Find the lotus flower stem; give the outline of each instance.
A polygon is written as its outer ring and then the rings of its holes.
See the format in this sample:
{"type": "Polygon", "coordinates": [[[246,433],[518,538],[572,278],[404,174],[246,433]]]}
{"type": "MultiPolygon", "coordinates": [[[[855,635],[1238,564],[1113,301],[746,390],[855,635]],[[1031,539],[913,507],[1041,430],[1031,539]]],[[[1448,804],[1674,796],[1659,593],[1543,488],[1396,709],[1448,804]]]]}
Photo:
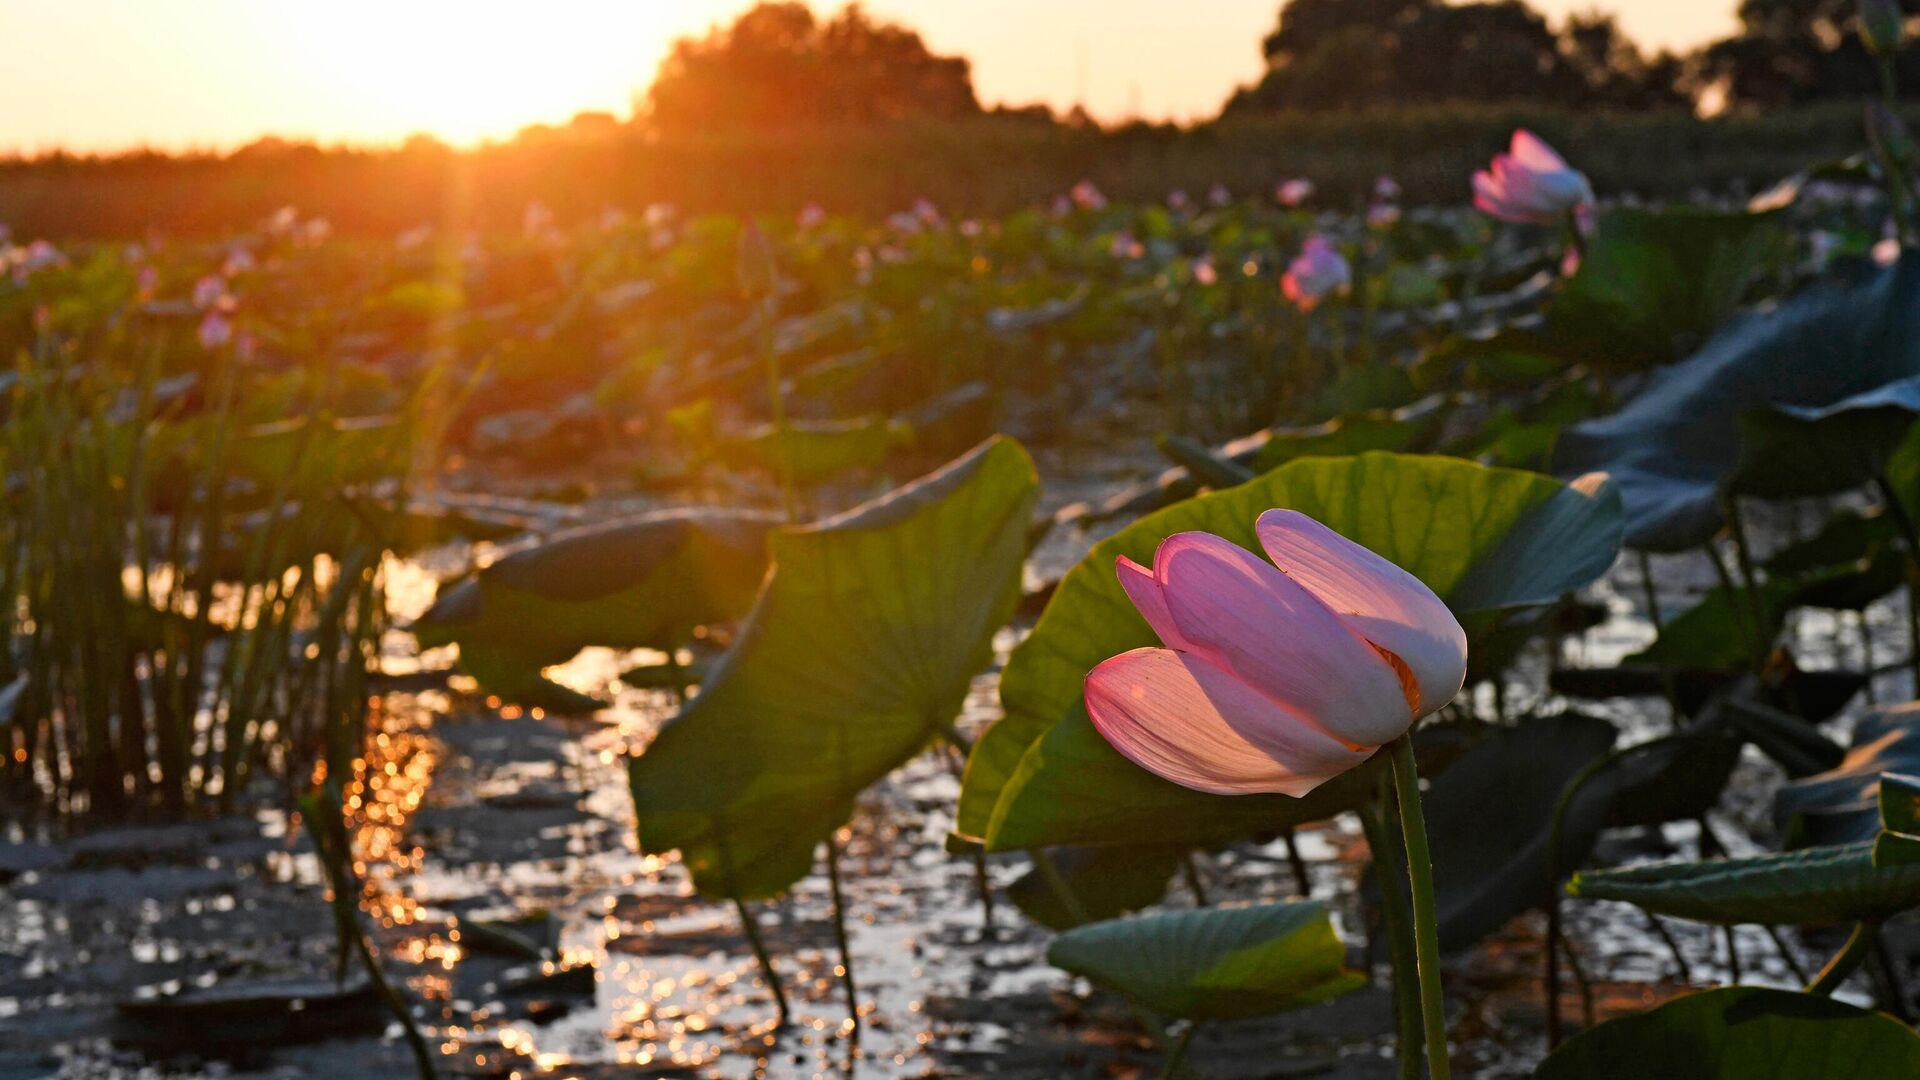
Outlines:
{"type": "Polygon", "coordinates": [[[1703,546],[1703,550],[1707,555],[1723,588],[1728,595],[1733,609],[1734,621],[1740,628],[1740,633],[1751,654],[1757,658],[1764,656],[1764,629],[1751,623],[1752,611],[1742,602],[1743,592],[1735,583],[1732,575],[1715,543],[1710,539],[1703,546]]]}
{"type": "Polygon", "coordinates": [[[1169,1054],[1162,1071],[1162,1080],[1174,1080],[1186,1074],[1184,1064],[1190,1045],[1199,1026],[1198,1022],[1190,1022],[1182,1033],[1169,1054]]]}
{"type": "Polygon", "coordinates": [[[1308,868],[1298,849],[1294,829],[1290,826],[1282,831],[1281,837],[1297,891],[1302,898],[1310,898],[1312,893],[1312,883],[1308,868]]]}
{"type": "MultiPolygon", "coordinates": [[[[1655,634],[1655,646],[1659,646],[1665,637],[1664,622],[1649,554],[1644,549],[1636,552],[1647,609],[1647,615],[1655,634]]],[[[1663,651],[1658,665],[1664,694],[1668,702],[1670,726],[1675,730],[1679,729],[1683,712],[1678,698],[1675,674],[1671,664],[1663,651]]]]}
{"type": "Polygon", "coordinates": [[[1378,796],[1372,805],[1362,807],[1359,816],[1373,858],[1375,879],[1380,891],[1382,920],[1387,941],[1396,1021],[1396,1047],[1399,1080],[1419,1080],[1423,1068],[1422,1027],[1419,996],[1415,974],[1416,962],[1406,898],[1398,883],[1404,879],[1401,863],[1387,824],[1394,795],[1390,780],[1383,776],[1378,796]]]}
{"type": "Polygon", "coordinates": [[[1878,936],[1877,923],[1863,921],[1856,924],[1841,950],[1835,954],[1806,988],[1807,993],[1829,997],[1865,960],[1878,936]]]}
{"type": "Polygon", "coordinates": [[[1411,889],[1416,959],[1430,1080],[1445,1080],[1449,1075],[1445,1007],[1442,989],[1430,852],[1421,808],[1417,764],[1409,731],[1392,743],[1392,767],[1407,857],[1407,867],[1411,889]]]}
{"type": "Polygon", "coordinates": [[[1756,647],[1755,658],[1756,669],[1764,664],[1772,643],[1768,633],[1768,613],[1759,588],[1755,562],[1737,495],[1728,494],[1724,500],[1738,567],[1745,590],[1745,595],[1752,615],[1756,647]]]}
{"type": "Polygon", "coordinates": [[[1182,855],[1181,870],[1184,881],[1194,898],[1196,905],[1200,907],[1209,907],[1209,900],[1192,851],[1189,850],[1182,855]]]}

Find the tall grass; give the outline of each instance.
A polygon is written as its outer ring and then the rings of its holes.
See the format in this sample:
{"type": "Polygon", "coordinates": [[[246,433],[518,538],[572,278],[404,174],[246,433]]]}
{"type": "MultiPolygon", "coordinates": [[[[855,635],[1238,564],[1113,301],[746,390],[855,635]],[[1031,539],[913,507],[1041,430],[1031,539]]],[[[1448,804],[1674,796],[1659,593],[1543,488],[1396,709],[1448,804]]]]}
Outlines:
{"type": "Polygon", "coordinates": [[[289,793],[304,791],[317,763],[342,776],[358,751],[366,714],[368,676],[386,620],[381,568],[404,485],[409,418],[336,422],[330,373],[320,363],[300,372],[290,421],[260,422],[254,391],[262,375],[239,349],[202,354],[172,321],[124,311],[96,323],[43,330],[18,356],[5,396],[6,420],[0,439],[7,479],[0,594],[10,601],[9,647],[0,652],[8,709],[0,725],[1,775],[13,797],[70,812],[182,814],[229,811],[254,782],[280,780],[289,793]]]}

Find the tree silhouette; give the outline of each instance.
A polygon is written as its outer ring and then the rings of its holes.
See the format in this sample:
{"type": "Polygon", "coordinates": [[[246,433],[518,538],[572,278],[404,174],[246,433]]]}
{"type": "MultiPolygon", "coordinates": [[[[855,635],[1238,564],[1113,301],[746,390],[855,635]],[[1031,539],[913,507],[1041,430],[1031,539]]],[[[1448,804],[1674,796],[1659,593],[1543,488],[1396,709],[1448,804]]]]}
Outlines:
{"type": "MultiPolygon", "coordinates": [[[[1879,85],[1875,65],[1854,29],[1858,0],[1743,0],[1739,10],[1742,28],[1739,34],[1708,46],[1697,56],[1691,78],[1698,90],[1716,86],[1731,104],[1771,108],[1786,107],[1831,98],[1859,98],[1878,93],[1879,85]]],[[[1898,84],[1904,97],[1920,94],[1920,62],[1909,51],[1897,57],[1898,84]]],[[[1901,7],[1910,17],[1920,12],[1920,0],[1902,0],[1901,7]]]]}
{"type": "Polygon", "coordinates": [[[1457,4],[1434,0],[1292,0],[1280,9],[1277,27],[1262,42],[1269,69],[1257,85],[1240,90],[1228,104],[1228,112],[1292,109],[1308,110],[1455,102],[1551,101],[1563,105],[1635,108],[1684,102],[1676,87],[1682,69],[1678,59],[1664,54],[1648,62],[1608,16],[1576,16],[1561,33],[1521,0],[1488,0],[1457,4]]]}
{"type": "Polygon", "coordinates": [[[953,119],[980,113],[967,59],[933,55],[916,32],[898,25],[876,21],[855,3],[823,22],[802,2],[765,2],[704,37],[677,40],[647,96],[647,120],[660,130],[682,132],[738,130],[760,131],[845,124],[867,124],[915,119],[953,119]]]}

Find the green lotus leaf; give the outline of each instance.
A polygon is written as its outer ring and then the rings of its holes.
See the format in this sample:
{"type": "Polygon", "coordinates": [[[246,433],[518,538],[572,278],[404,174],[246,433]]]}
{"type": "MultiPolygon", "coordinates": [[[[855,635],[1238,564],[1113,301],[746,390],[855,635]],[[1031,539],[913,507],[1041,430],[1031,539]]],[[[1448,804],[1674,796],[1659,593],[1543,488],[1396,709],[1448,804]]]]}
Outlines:
{"type": "Polygon", "coordinates": [[[1161,1014],[1199,1021],[1261,1016],[1328,1000],[1364,985],[1365,976],[1345,967],[1346,952],[1323,905],[1312,901],[1165,912],[1089,924],[1062,933],[1049,947],[1047,958],[1054,965],[1128,997],[1161,1014]]]}
{"type": "Polygon", "coordinates": [[[808,870],[816,845],[849,817],[856,793],[922,749],[952,722],[975,675],[991,661],[991,639],[1016,605],[1037,480],[1028,454],[1013,440],[998,437],[937,472],[819,525],[778,531],[772,538],[773,570],[732,648],[706,677],[700,693],[629,766],[641,847],[650,854],[679,850],[702,894],[762,897],[780,892],[808,870]]]}
{"type": "Polygon", "coordinates": [[[1568,887],[1569,894],[1580,898],[1629,902],[1656,914],[1720,924],[1779,924],[1812,925],[1881,920],[1920,905],[1920,864],[1875,867],[1873,841],[1807,848],[1791,852],[1689,862],[1673,861],[1578,873],[1568,887]]]}
{"type": "Polygon", "coordinates": [[[1628,1077],[1669,1077],[1690,1080],[1827,1080],[1838,1077],[1908,1077],[1920,1075],[1920,1034],[1890,1016],[1813,994],[1755,987],[1730,987],[1682,996],[1644,1013],[1606,1022],[1575,1036],[1545,1060],[1534,1074],[1535,1080],[1621,1080],[1628,1077]]]}

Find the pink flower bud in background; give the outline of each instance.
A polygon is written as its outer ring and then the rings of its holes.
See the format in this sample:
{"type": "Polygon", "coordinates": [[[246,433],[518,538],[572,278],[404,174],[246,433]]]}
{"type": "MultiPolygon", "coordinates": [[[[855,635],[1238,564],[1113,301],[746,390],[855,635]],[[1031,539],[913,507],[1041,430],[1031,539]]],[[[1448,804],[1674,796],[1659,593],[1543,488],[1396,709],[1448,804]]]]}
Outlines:
{"type": "Polygon", "coordinates": [[[1572,168],[1547,144],[1522,128],[1514,133],[1508,153],[1494,155],[1490,169],[1473,174],[1474,204],[1485,213],[1505,221],[1527,224],[1553,224],[1570,212],[1596,201],[1587,177],[1572,168]]]}
{"type": "Polygon", "coordinates": [[[1284,207],[1297,208],[1312,198],[1315,192],[1315,186],[1312,181],[1304,178],[1295,178],[1283,182],[1277,186],[1275,196],[1277,202],[1284,207]]]}
{"type": "Polygon", "coordinates": [[[1091,181],[1083,180],[1073,186],[1070,192],[1072,203],[1081,210],[1098,211],[1106,208],[1107,200],[1101,191],[1091,181]]]}
{"type": "Polygon", "coordinates": [[[227,296],[226,282],[217,275],[206,275],[197,280],[192,293],[192,303],[194,307],[203,310],[212,309],[221,304],[227,296]]]}
{"type": "Polygon", "coordinates": [[[203,348],[211,350],[225,346],[232,341],[234,332],[231,320],[218,309],[208,310],[200,322],[197,333],[199,342],[203,348]]]}
{"type": "Polygon", "coordinates": [[[1328,296],[1346,292],[1351,286],[1351,268],[1347,261],[1324,235],[1315,234],[1307,239],[1301,253],[1290,263],[1282,281],[1283,294],[1303,311],[1311,311],[1328,296]]]}

